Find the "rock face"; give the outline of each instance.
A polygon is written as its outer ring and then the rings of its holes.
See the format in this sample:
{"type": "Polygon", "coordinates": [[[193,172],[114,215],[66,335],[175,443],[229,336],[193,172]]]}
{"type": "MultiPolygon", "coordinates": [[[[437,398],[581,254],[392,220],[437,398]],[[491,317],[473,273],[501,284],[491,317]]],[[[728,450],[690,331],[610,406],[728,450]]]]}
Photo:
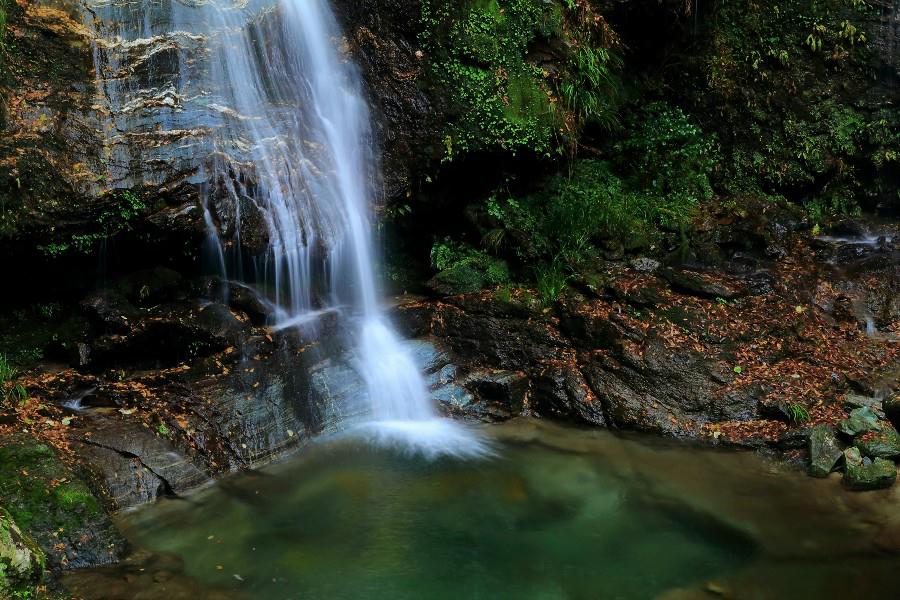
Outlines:
{"type": "MultiPolygon", "coordinates": [[[[891,305],[897,278],[883,275],[898,265],[897,256],[888,246],[871,251],[879,260],[862,265],[821,258],[846,244],[843,238],[811,238],[804,232],[803,215],[790,207],[774,203],[735,213],[709,214],[715,223],[698,222],[687,251],[665,267],[647,260],[600,260],[572,278],[570,289],[558,301],[543,305],[532,290],[503,290],[448,296],[435,301],[412,300],[398,310],[409,336],[434,336],[451,350],[454,362],[462,372],[496,369],[521,374],[522,403],[508,406],[507,412],[566,419],[582,423],[692,437],[753,446],[765,445],[806,458],[806,451],[815,450],[814,472],[823,476],[833,468],[842,447],[819,430],[810,447],[804,428],[806,421],[837,424],[844,435],[866,446],[866,431],[884,431],[867,450],[887,457],[892,435],[884,430],[883,417],[900,413],[892,403],[875,399],[896,388],[900,357],[895,342],[900,315],[873,307],[891,305]],[[859,318],[836,309],[843,301],[842,285],[867,292],[865,305],[873,309],[875,334],[859,318]]],[[[456,409],[476,416],[485,404],[477,389],[467,388],[462,400],[450,400],[456,409]]]]}
{"type": "Polygon", "coordinates": [[[444,109],[439,100],[421,82],[426,59],[418,44],[421,27],[419,20],[421,9],[419,0],[335,0],[334,6],[344,28],[355,61],[362,71],[374,111],[373,120],[382,157],[383,200],[395,202],[406,197],[409,190],[414,188],[424,167],[436,152],[444,109]]]}
{"type": "Polygon", "coordinates": [[[32,539],[21,531],[7,512],[0,507],[0,597],[27,597],[26,594],[33,593],[35,586],[42,581],[44,574],[45,557],[42,551],[32,539]]]}
{"type": "MultiPolygon", "coordinates": [[[[198,256],[205,230],[201,198],[208,197],[214,221],[226,239],[231,239],[240,225],[242,246],[257,255],[267,246],[267,233],[259,207],[247,197],[236,202],[227,191],[237,186],[253,186],[256,177],[237,147],[224,150],[216,140],[216,130],[241,117],[210,87],[209,58],[215,51],[216,36],[205,36],[209,18],[203,4],[156,3],[146,17],[137,20],[129,3],[64,1],[49,4],[32,2],[8,3],[7,11],[15,54],[8,89],[0,78],[0,240],[28,239],[27,246],[6,244],[33,264],[35,252],[53,257],[96,253],[105,238],[134,239],[138,249],[153,248],[175,260],[168,248],[187,248],[190,255],[198,256]]],[[[370,0],[363,2],[338,2],[336,8],[346,35],[344,48],[360,67],[376,114],[377,136],[383,159],[382,200],[403,199],[416,182],[414,174],[432,155],[441,109],[418,83],[424,61],[418,45],[418,3],[370,0]]],[[[276,38],[279,12],[261,9],[255,24],[276,38]]]]}

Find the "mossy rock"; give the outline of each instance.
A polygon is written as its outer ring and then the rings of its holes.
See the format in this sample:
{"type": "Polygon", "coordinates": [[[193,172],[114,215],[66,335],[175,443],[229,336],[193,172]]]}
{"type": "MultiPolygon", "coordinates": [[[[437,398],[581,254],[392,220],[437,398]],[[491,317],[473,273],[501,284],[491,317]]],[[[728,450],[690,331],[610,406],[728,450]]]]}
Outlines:
{"type": "Polygon", "coordinates": [[[47,556],[50,566],[56,568],[77,568],[109,563],[115,560],[124,546],[124,541],[114,527],[100,502],[83,481],[57,457],[52,449],[23,434],[0,438],[0,504],[6,508],[18,526],[33,537],[47,556]]]}
{"type": "Polygon", "coordinates": [[[865,406],[851,411],[849,418],[842,420],[838,426],[841,432],[850,437],[854,437],[870,431],[876,431],[881,429],[878,417],[871,408],[865,406]]]}
{"type": "Polygon", "coordinates": [[[868,432],[856,438],[854,442],[862,454],[871,458],[895,459],[900,458],[900,434],[894,429],[886,426],[883,430],[868,432]]]}
{"type": "Polygon", "coordinates": [[[809,439],[810,465],[809,470],[810,475],[821,478],[827,477],[837,464],[843,453],[843,448],[833,427],[826,425],[817,425],[810,430],[809,439]]]}
{"type": "Polygon", "coordinates": [[[34,540],[20,530],[9,513],[0,507],[0,598],[19,597],[25,598],[34,593],[36,587],[43,580],[46,560],[43,552],[34,540]]]}
{"type": "Polygon", "coordinates": [[[844,451],[845,465],[846,469],[843,479],[844,484],[848,489],[859,491],[882,489],[892,486],[896,480],[897,474],[896,465],[891,461],[880,458],[871,459],[863,458],[859,449],[852,447],[844,451]]]}

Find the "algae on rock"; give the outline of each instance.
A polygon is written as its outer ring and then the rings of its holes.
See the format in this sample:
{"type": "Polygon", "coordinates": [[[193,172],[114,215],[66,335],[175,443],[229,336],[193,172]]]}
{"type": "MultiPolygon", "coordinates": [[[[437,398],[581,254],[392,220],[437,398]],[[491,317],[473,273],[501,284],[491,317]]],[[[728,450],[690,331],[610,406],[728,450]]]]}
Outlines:
{"type": "Polygon", "coordinates": [[[26,534],[22,532],[13,520],[11,515],[0,507],[0,597],[19,597],[26,598],[43,579],[46,559],[44,554],[38,545],[26,534]]]}

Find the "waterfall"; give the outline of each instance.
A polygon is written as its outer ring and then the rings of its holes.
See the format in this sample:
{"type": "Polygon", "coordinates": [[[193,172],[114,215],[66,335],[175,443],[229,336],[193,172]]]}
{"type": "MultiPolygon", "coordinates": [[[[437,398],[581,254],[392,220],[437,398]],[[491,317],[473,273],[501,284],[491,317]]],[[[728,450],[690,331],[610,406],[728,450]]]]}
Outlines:
{"type": "Polygon", "coordinates": [[[167,160],[193,168],[203,189],[204,217],[210,232],[206,245],[227,276],[253,286],[278,308],[275,328],[306,327],[324,313],[338,313],[348,325],[356,369],[365,383],[372,412],[361,430],[378,442],[411,443],[413,448],[432,454],[468,454],[484,452],[484,444],[463,427],[438,417],[410,353],[391,327],[381,308],[371,233],[371,207],[377,170],[367,106],[356,67],[342,55],[340,30],[327,0],[235,1],[172,0],[152,1],[94,0],[91,12],[98,35],[96,62],[110,114],[109,131],[121,132],[110,141],[111,181],[132,181],[136,170],[146,182],[159,177],[151,165],[167,160]],[[242,246],[242,223],[249,214],[264,222],[266,250],[250,260],[233,250],[242,246]],[[118,136],[145,134],[155,140],[170,132],[167,143],[137,145],[120,141],[118,136]],[[215,225],[210,207],[225,204],[229,223],[215,225]]]}

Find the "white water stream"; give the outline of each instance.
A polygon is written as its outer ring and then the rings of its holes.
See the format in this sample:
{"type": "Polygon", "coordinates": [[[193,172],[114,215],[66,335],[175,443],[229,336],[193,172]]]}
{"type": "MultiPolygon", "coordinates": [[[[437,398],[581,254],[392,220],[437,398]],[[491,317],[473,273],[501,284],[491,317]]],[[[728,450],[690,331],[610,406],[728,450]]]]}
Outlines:
{"type": "Polygon", "coordinates": [[[160,131],[177,132],[181,143],[122,149],[111,143],[111,170],[117,165],[152,164],[154,160],[193,161],[205,186],[205,216],[215,260],[230,278],[246,281],[277,306],[277,329],[306,326],[324,313],[339,312],[352,333],[356,369],[366,384],[372,412],[360,429],[377,442],[401,445],[431,455],[472,455],[486,451],[481,442],[462,426],[438,417],[412,357],[383,314],[376,282],[377,259],[371,237],[371,206],[377,169],[367,106],[356,68],[342,55],[340,30],[327,0],[292,0],[236,2],[140,1],[101,0],[93,6],[93,20],[101,38],[94,56],[110,109],[109,130],[126,135],[145,132],[160,139],[160,131]],[[242,210],[260,214],[268,234],[268,251],[249,263],[225,248],[241,247],[242,210]],[[233,214],[230,237],[225,241],[211,215],[210,202],[228,202],[233,214]]]}

